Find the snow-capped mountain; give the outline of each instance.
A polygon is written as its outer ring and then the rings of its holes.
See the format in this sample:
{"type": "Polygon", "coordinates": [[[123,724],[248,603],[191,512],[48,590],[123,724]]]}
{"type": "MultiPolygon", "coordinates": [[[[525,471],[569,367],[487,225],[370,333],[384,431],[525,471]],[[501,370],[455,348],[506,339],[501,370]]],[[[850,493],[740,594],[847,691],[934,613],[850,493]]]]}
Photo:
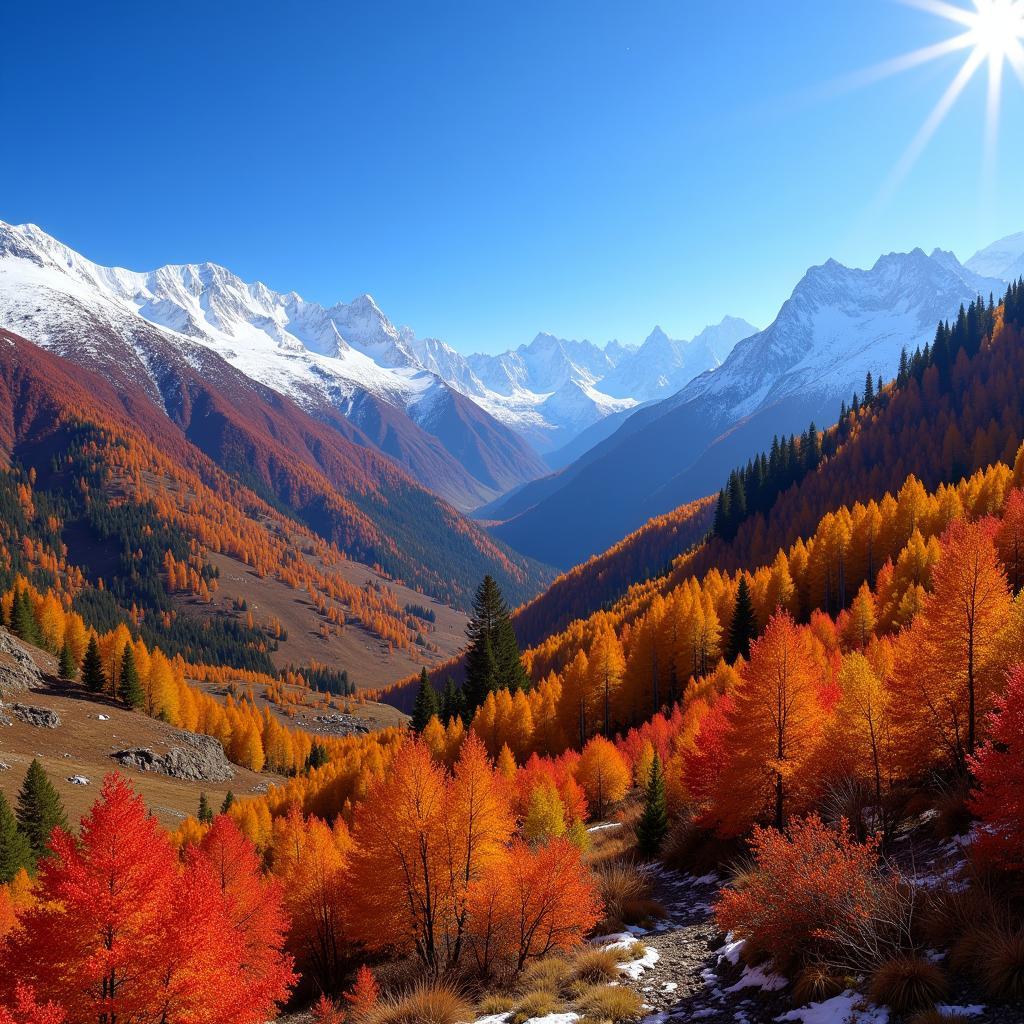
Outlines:
{"type": "Polygon", "coordinates": [[[1014,282],[1024,276],[1024,231],[1009,236],[996,242],[975,254],[965,265],[971,271],[983,276],[996,278],[1006,283],[1014,282]]]}
{"type": "Polygon", "coordinates": [[[962,303],[1006,290],[1001,280],[983,276],[960,264],[954,254],[937,250],[930,255],[920,250],[881,257],[870,270],[850,269],[833,260],[808,271],[768,328],[739,342],[716,371],[702,374],[669,398],[635,412],[611,435],[557,475],[533,482],[487,509],[489,517],[508,519],[493,531],[519,550],[567,567],[607,547],[648,518],[719,489],[728,471],[762,449],[774,434],[801,432],[812,420],[823,426],[835,421],[842,400],[862,389],[867,371],[890,378],[897,369],[900,352],[932,341],[938,320],[955,317],[962,303]]]}
{"type": "Polygon", "coordinates": [[[641,404],[674,391],[693,376],[717,365],[734,342],[755,331],[750,325],[730,318],[687,343],[669,339],[659,328],[640,346],[569,341],[541,333],[531,343],[500,355],[462,355],[439,339],[419,339],[411,329],[394,325],[368,294],[328,307],[242,279],[224,267],[209,263],[165,266],[147,273],[96,265],[34,225],[13,226],[0,223],[0,323],[45,345],[67,340],[85,316],[128,338],[140,322],[213,350],[246,375],[290,397],[310,412],[340,411],[365,432],[367,441],[404,465],[416,477],[464,510],[485,503],[547,471],[538,454],[553,452],[577,438],[608,417],[615,423],[641,404]]]}
{"type": "MultiPolygon", "coordinates": [[[[68,357],[85,356],[101,334],[105,339],[107,365],[118,365],[110,350],[116,337],[122,343],[121,364],[140,358],[143,339],[153,343],[154,330],[184,353],[198,345],[212,351],[249,377],[289,397],[321,420],[340,412],[361,430],[358,440],[392,457],[418,480],[462,509],[470,509],[544,472],[543,462],[522,438],[419,363],[409,344],[409,334],[395,328],[368,295],[328,308],[242,280],[225,268],[212,264],[168,266],[146,273],[103,267],[88,260],[31,224],[15,227],[0,223],[0,325],[68,357]]],[[[154,395],[160,365],[151,343],[142,362],[154,395]]]]}

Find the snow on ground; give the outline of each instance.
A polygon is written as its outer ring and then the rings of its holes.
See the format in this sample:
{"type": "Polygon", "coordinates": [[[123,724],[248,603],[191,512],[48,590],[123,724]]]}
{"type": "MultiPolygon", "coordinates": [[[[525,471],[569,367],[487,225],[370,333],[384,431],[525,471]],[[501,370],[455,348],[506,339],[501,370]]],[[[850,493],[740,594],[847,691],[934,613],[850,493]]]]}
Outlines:
{"type": "Polygon", "coordinates": [[[830,999],[793,1010],[774,1018],[780,1022],[798,1022],[798,1024],[844,1024],[848,1021],[855,1020],[860,1024],[888,1024],[889,1014],[887,1009],[864,1004],[863,997],[851,990],[830,999]]]}

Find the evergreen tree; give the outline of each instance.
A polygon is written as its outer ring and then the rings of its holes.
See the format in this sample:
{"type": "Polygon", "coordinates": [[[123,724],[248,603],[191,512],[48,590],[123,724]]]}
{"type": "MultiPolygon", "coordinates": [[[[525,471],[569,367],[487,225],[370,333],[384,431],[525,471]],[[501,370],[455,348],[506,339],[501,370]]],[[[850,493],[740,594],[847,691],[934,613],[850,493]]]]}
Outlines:
{"type": "MultiPolygon", "coordinates": [[[[221,807],[221,813],[226,814],[234,803],[235,799],[233,792],[228,790],[221,807]]],[[[315,743],[314,746],[318,746],[315,743]]]]}
{"type": "Polygon", "coordinates": [[[500,689],[518,690],[529,688],[529,679],[523,666],[508,608],[494,579],[487,574],[478,589],[474,600],[473,615],[467,627],[468,649],[466,659],[466,683],[464,689],[468,714],[472,713],[485,700],[488,693],[500,689]]]}
{"type": "Polygon", "coordinates": [[[90,692],[100,693],[104,690],[106,683],[105,675],[103,670],[102,661],[95,632],[90,637],[86,652],[83,658],[81,669],[82,682],[90,692]]]}
{"type": "Polygon", "coordinates": [[[38,760],[32,760],[17,798],[17,820],[20,828],[28,840],[35,862],[48,855],[50,835],[55,827],[67,828],[66,815],[58,795],[38,760]]]}
{"type": "Polygon", "coordinates": [[[210,806],[205,792],[201,792],[199,800],[197,817],[200,822],[204,824],[212,824],[214,817],[212,809],[210,806]]]}
{"type": "Polygon", "coordinates": [[[410,724],[411,729],[418,734],[424,730],[432,717],[439,714],[440,707],[436,692],[431,684],[426,668],[422,667],[419,687],[410,724]]]}
{"type": "Polygon", "coordinates": [[[453,719],[458,718],[464,719],[466,715],[465,699],[462,691],[456,684],[453,677],[449,676],[446,682],[446,686],[441,698],[441,720],[446,724],[453,719]]]}
{"type": "MultiPolygon", "coordinates": [[[[307,770],[313,770],[324,766],[329,760],[329,756],[325,747],[318,742],[314,741],[311,746],[310,752],[306,760],[306,766],[307,770]]],[[[233,800],[233,796],[230,792],[228,795],[233,800]]]]}
{"type": "Polygon", "coordinates": [[[20,639],[32,644],[39,644],[39,632],[32,606],[31,597],[26,589],[19,589],[14,596],[11,614],[11,632],[20,639]]]}
{"type": "Polygon", "coordinates": [[[60,678],[66,680],[72,680],[77,676],[78,667],[74,659],[73,652],[66,641],[60,651],[58,673],[60,678]]]}
{"type": "Polygon", "coordinates": [[[869,404],[873,402],[875,395],[873,376],[869,370],[866,375],[864,391],[864,403],[869,404]]]}
{"type": "Polygon", "coordinates": [[[120,673],[118,694],[121,700],[134,709],[139,709],[144,705],[145,696],[134,658],[134,652],[131,644],[125,644],[120,673]]]}
{"type": "Polygon", "coordinates": [[[636,828],[638,850],[642,856],[651,858],[656,855],[668,831],[667,803],[663,773],[659,756],[655,753],[646,790],[644,808],[636,828]]]}
{"type": "Polygon", "coordinates": [[[0,884],[9,883],[21,868],[31,870],[34,864],[32,849],[27,837],[18,827],[17,820],[3,793],[0,791],[0,884]]]}
{"type": "Polygon", "coordinates": [[[742,575],[739,582],[733,615],[728,632],[726,651],[726,657],[729,662],[734,662],[739,655],[749,659],[751,641],[756,638],[757,633],[756,618],[746,576],[742,575]]]}

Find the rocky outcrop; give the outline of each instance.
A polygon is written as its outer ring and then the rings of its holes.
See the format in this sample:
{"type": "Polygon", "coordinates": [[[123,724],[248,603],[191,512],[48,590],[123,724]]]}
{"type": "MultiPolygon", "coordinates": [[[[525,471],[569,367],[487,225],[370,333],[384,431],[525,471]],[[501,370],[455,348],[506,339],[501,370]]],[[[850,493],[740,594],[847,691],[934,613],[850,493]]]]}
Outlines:
{"type": "Polygon", "coordinates": [[[183,731],[176,731],[172,739],[176,742],[163,754],[158,754],[150,748],[140,747],[127,749],[116,752],[110,755],[123,766],[134,770],[159,773],[182,780],[220,782],[234,778],[234,768],[226,758],[222,745],[214,738],[183,731]]]}
{"type": "Polygon", "coordinates": [[[60,726],[61,720],[58,714],[52,709],[18,703],[9,706],[10,713],[19,720],[33,726],[41,728],[55,729],[60,726]]]}
{"type": "Polygon", "coordinates": [[[42,675],[25,646],[5,628],[0,628],[0,696],[12,696],[41,686],[43,682],[42,675]]]}

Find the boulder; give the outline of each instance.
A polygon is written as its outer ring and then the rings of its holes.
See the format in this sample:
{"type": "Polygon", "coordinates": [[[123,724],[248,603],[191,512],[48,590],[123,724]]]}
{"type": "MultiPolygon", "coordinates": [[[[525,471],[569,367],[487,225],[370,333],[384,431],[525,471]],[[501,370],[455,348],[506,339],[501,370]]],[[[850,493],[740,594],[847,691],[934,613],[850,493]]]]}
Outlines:
{"type": "Polygon", "coordinates": [[[175,731],[172,744],[166,753],[158,754],[150,748],[142,747],[130,748],[115,752],[111,756],[125,767],[141,771],[154,772],[185,780],[220,782],[234,778],[234,768],[225,756],[222,745],[214,738],[183,731],[175,731]]]}
{"type": "Polygon", "coordinates": [[[5,628],[0,627],[0,695],[13,695],[40,687],[43,683],[42,675],[25,646],[5,628]]]}
{"type": "Polygon", "coordinates": [[[54,729],[60,726],[61,720],[58,714],[52,709],[28,705],[19,702],[9,706],[11,714],[18,719],[26,723],[37,727],[54,729]]]}

